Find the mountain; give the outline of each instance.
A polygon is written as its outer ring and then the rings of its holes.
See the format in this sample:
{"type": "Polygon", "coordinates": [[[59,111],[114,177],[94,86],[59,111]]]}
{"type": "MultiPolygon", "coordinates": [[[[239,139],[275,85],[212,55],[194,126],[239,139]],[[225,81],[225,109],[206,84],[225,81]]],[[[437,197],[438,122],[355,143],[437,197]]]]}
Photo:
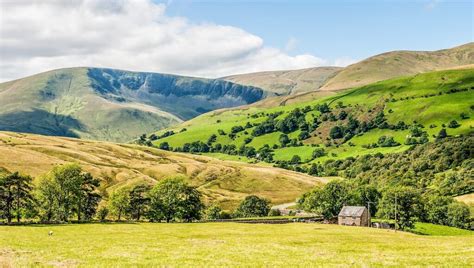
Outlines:
{"type": "Polygon", "coordinates": [[[39,134],[63,136],[115,141],[128,141],[143,133],[155,131],[183,121],[212,110],[252,103],[273,94],[256,87],[239,85],[228,81],[187,77],[166,74],[135,72],[96,68],[71,68],[55,70],[13,81],[0,84],[0,130],[35,133],[39,134]]]}
{"type": "Polygon", "coordinates": [[[274,92],[281,96],[264,99],[249,106],[264,108],[268,108],[312,101],[312,100],[330,96],[341,90],[345,90],[392,78],[439,70],[460,69],[471,69],[474,65],[474,42],[453,48],[435,51],[393,51],[374,56],[344,68],[328,67],[322,67],[291,71],[273,72],[267,72],[232,76],[223,78],[243,84],[258,86],[266,90],[274,92]]]}
{"type": "Polygon", "coordinates": [[[447,135],[453,136],[471,134],[474,127],[474,69],[470,68],[425,73],[382,81],[315,99],[270,108],[250,105],[236,109],[212,111],[171,128],[155,133],[160,138],[152,142],[158,147],[166,142],[173,150],[188,152],[211,152],[214,157],[225,157],[229,155],[242,155],[262,161],[267,161],[276,165],[307,171],[312,164],[319,164],[368,154],[402,152],[414,145],[434,141],[442,129],[446,129],[447,135]],[[270,154],[272,158],[264,158],[270,154]]]}
{"type": "Polygon", "coordinates": [[[357,63],[350,65],[339,72],[333,77],[328,80],[321,88],[321,90],[330,91],[346,89],[364,85],[375,82],[397,77],[417,74],[431,71],[447,69],[464,65],[474,64],[474,43],[469,43],[454,48],[435,51],[397,51],[389,52],[374,56],[357,63]]]}
{"type": "Polygon", "coordinates": [[[313,68],[310,68],[298,70],[276,71],[261,72],[244,74],[223,77],[222,79],[244,85],[247,85],[261,88],[267,91],[273,92],[279,95],[291,95],[316,90],[323,86],[327,80],[337,74],[337,73],[344,68],[336,67],[317,67],[313,68]]]}
{"type": "Polygon", "coordinates": [[[106,192],[112,189],[141,182],[148,182],[153,183],[163,178],[174,176],[184,176],[203,193],[207,202],[217,202],[226,209],[233,208],[246,196],[250,194],[256,194],[268,198],[275,204],[294,201],[297,197],[317,184],[325,183],[328,179],[315,177],[265,165],[250,164],[233,161],[223,161],[208,157],[168,152],[152,148],[134,145],[46,136],[8,132],[0,132],[0,170],[18,171],[36,177],[48,172],[54,165],[70,162],[78,163],[87,171],[101,179],[101,189],[106,192]]]}

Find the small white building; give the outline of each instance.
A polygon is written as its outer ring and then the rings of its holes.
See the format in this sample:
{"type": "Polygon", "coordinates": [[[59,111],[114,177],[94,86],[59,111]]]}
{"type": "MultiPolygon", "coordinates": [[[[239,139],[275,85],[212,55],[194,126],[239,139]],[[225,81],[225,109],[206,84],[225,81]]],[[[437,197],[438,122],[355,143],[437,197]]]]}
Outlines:
{"type": "Polygon", "coordinates": [[[360,206],[344,206],[338,215],[338,225],[360,226],[370,226],[370,214],[366,207],[360,206]]]}

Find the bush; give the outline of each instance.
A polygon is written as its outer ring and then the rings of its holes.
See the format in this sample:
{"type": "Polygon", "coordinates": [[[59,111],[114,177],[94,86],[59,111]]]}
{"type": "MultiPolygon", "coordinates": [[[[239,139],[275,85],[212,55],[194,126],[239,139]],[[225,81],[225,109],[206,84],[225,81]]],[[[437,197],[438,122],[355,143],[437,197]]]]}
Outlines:
{"type": "Polygon", "coordinates": [[[101,222],[105,221],[109,213],[109,211],[107,207],[102,207],[98,209],[97,214],[98,218],[101,222]]]}
{"type": "Polygon", "coordinates": [[[239,206],[235,212],[236,217],[248,218],[249,217],[262,217],[267,216],[270,210],[269,201],[263,198],[253,195],[249,195],[251,196],[248,196],[241,202],[239,206]]]}
{"type": "Polygon", "coordinates": [[[290,161],[290,164],[299,164],[301,161],[301,157],[297,155],[294,155],[290,161]]]}
{"type": "Polygon", "coordinates": [[[170,146],[169,146],[168,142],[163,142],[159,144],[159,149],[166,150],[170,150],[170,146]]]}
{"type": "Polygon", "coordinates": [[[470,214],[469,207],[465,204],[458,202],[455,201],[448,206],[448,214],[447,212],[449,226],[452,226],[460,228],[469,229],[471,224],[470,221],[470,214]]]}
{"type": "Polygon", "coordinates": [[[449,128],[456,128],[460,126],[460,125],[456,120],[452,120],[448,125],[449,128]]]}
{"type": "Polygon", "coordinates": [[[268,216],[281,216],[281,213],[279,209],[271,209],[269,213],[268,212],[268,216]]]}
{"type": "Polygon", "coordinates": [[[326,155],[326,153],[324,149],[322,148],[317,148],[313,151],[312,156],[312,158],[315,159],[326,155]]]}
{"type": "Polygon", "coordinates": [[[221,209],[219,206],[214,204],[208,207],[205,212],[205,218],[208,220],[212,220],[221,219],[222,210],[221,209]]]}
{"type": "Polygon", "coordinates": [[[339,126],[334,126],[336,127],[331,128],[330,133],[330,137],[333,139],[338,139],[343,137],[344,136],[344,132],[343,128],[339,126]]]}

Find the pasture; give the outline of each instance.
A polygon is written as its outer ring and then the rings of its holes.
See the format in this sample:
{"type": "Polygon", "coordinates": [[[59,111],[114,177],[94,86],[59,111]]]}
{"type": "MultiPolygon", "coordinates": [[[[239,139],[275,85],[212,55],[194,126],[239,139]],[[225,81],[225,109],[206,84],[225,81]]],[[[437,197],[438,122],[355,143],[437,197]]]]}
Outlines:
{"type": "MultiPolygon", "coordinates": [[[[0,226],[0,266],[6,267],[29,266],[96,266],[103,267],[120,265],[125,266],[251,266],[255,267],[270,266],[318,266],[322,265],[343,266],[441,266],[470,267],[474,261],[474,237],[471,232],[448,227],[441,227],[437,231],[448,236],[438,236],[418,235],[399,231],[332,225],[301,223],[275,225],[230,223],[158,224],[146,223],[124,224],[108,223],[110,224],[87,224],[20,226],[0,226]],[[47,236],[50,230],[55,233],[51,236],[47,236]]],[[[423,227],[433,230],[432,226],[428,225],[423,227]]]]}

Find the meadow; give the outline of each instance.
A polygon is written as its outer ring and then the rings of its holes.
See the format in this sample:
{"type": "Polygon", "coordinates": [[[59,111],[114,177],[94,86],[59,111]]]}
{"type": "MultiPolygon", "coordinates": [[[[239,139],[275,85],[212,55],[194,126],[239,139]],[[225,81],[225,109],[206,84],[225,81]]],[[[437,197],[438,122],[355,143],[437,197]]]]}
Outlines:
{"type": "Polygon", "coordinates": [[[452,232],[445,231],[451,227],[440,227],[447,236],[421,235],[398,231],[358,227],[348,227],[335,225],[300,223],[267,225],[263,224],[211,223],[181,224],[123,223],[110,223],[106,224],[87,224],[20,226],[0,226],[0,266],[6,267],[29,266],[132,266],[250,266],[254,267],[271,266],[350,266],[445,266],[470,267],[474,261],[474,237],[470,231],[461,230],[452,232]],[[52,236],[48,236],[49,231],[55,232],[52,236]]]}

